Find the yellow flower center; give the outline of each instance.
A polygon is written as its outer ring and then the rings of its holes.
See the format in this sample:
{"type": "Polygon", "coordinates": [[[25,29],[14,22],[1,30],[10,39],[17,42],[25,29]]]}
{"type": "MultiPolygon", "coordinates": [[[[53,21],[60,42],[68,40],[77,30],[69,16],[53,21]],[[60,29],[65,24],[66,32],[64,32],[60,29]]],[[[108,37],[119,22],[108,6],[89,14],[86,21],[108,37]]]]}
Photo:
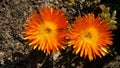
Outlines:
{"type": "Polygon", "coordinates": [[[42,26],[39,26],[39,35],[41,39],[52,38],[50,37],[55,37],[57,33],[56,30],[56,25],[52,23],[48,22],[47,22],[43,24],[40,25],[42,26]]]}
{"type": "Polygon", "coordinates": [[[45,29],[46,33],[50,33],[51,31],[51,29],[49,28],[47,28],[45,29]]]}
{"type": "Polygon", "coordinates": [[[97,42],[95,41],[97,41],[99,36],[98,31],[94,28],[89,28],[81,32],[82,38],[84,41],[85,42],[90,43],[88,44],[93,44],[97,42]]]}
{"type": "Polygon", "coordinates": [[[86,32],[85,37],[90,39],[91,37],[92,39],[92,36],[90,32],[86,32]]]}

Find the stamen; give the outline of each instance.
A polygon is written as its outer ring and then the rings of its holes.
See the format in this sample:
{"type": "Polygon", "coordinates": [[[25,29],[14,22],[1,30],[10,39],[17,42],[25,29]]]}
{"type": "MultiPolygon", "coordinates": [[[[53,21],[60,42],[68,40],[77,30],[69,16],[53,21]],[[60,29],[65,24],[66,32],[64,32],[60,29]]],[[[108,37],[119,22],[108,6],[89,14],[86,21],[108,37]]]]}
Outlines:
{"type": "Polygon", "coordinates": [[[92,36],[90,32],[87,32],[85,35],[86,38],[92,38],[92,36]]]}
{"type": "Polygon", "coordinates": [[[49,32],[50,34],[51,30],[50,28],[46,28],[45,30],[48,34],[49,32]]]}

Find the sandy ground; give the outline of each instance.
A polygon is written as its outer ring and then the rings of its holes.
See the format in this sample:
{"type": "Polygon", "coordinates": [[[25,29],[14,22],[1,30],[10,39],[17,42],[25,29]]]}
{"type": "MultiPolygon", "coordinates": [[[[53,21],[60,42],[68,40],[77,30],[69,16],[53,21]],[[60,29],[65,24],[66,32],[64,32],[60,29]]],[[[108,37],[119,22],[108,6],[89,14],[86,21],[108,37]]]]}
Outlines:
{"type": "MultiPolygon", "coordinates": [[[[92,12],[96,14],[102,11],[96,6],[99,4],[93,4],[92,6],[88,7],[84,4],[86,3],[81,0],[76,0],[75,4],[67,3],[69,2],[64,2],[61,0],[0,0],[0,68],[119,68],[120,66],[120,37],[119,39],[120,33],[120,27],[118,27],[118,29],[113,31],[114,35],[115,33],[114,40],[114,47],[117,54],[113,54],[113,56],[109,55],[106,56],[100,59],[100,58],[97,59],[91,62],[88,61],[88,59],[85,59],[81,58],[78,56],[73,55],[71,51],[72,48],[71,47],[67,48],[61,52],[61,55],[55,61],[53,60],[51,55],[46,56],[42,51],[33,50],[32,48],[28,46],[27,42],[24,40],[23,39],[23,34],[24,24],[28,16],[30,16],[32,12],[38,8],[42,8],[44,6],[50,6],[54,8],[58,8],[62,10],[65,14],[69,16],[69,21],[72,22],[74,21],[76,16],[82,15],[86,13],[92,12]]],[[[119,21],[120,16],[118,15],[120,10],[119,8],[118,11],[117,17],[118,25],[119,26],[120,19],[119,21]]],[[[117,9],[108,4],[110,3],[104,2],[107,6],[110,6],[114,9],[112,10],[117,9]]],[[[115,4],[120,4],[120,3],[116,0],[115,4]]]]}

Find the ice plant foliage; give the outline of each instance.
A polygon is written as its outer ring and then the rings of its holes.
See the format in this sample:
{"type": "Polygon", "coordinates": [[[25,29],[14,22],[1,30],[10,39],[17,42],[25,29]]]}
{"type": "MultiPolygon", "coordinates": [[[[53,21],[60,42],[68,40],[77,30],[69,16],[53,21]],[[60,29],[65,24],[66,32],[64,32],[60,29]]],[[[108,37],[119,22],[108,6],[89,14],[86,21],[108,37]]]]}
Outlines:
{"type": "Polygon", "coordinates": [[[59,9],[47,8],[49,7],[45,7],[42,9],[37,10],[39,11],[39,13],[36,11],[32,12],[34,13],[29,17],[27,22],[26,23],[26,27],[24,31],[25,39],[29,40],[28,41],[29,45],[33,47],[33,49],[36,49],[44,51],[46,54],[46,51],[49,55],[51,52],[55,53],[53,52],[60,51],[62,49],[64,49],[64,45],[66,44],[65,39],[66,33],[66,29],[68,25],[67,17],[65,16],[63,12],[62,13],[59,9]]]}
{"type": "Polygon", "coordinates": [[[73,53],[78,54],[82,57],[86,58],[87,56],[90,61],[94,59],[96,59],[97,56],[101,57],[106,55],[108,52],[107,50],[110,48],[106,45],[112,45],[113,41],[112,43],[113,38],[112,37],[113,35],[111,31],[109,30],[111,30],[108,25],[108,23],[104,22],[103,21],[100,17],[101,16],[98,16],[95,18],[94,14],[90,13],[92,14],[85,15],[82,17],[77,17],[75,22],[72,25],[71,32],[70,30],[69,36],[71,40],[68,42],[69,46],[73,46],[74,50],[73,49],[73,53]]]}

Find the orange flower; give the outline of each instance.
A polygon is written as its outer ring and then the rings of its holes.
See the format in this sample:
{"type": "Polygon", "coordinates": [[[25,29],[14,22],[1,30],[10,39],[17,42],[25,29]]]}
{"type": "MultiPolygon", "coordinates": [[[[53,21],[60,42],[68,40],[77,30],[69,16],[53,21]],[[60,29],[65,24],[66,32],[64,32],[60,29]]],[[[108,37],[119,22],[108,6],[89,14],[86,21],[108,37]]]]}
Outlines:
{"type": "Polygon", "coordinates": [[[64,37],[66,36],[66,28],[68,25],[67,17],[63,15],[65,14],[64,13],[57,9],[55,11],[53,8],[49,8],[45,7],[43,9],[39,9],[39,13],[38,14],[35,10],[33,14],[33,15],[29,17],[28,21],[26,22],[26,26],[27,26],[24,31],[25,39],[27,39],[29,43],[29,45],[33,47],[33,49],[39,48],[37,49],[40,50],[41,50],[48,53],[49,55],[51,51],[52,52],[55,52],[61,50],[59,49],[64,49],[65,41],[64,37]]]}
{"type": "Polygon", "coordinates": [[[109,27],[108,24],[108,23],[103,22],[101,18],[98,15],[96,19],[94,15],[95,14],[89,14],[87,15],[86,15],[82,17],[78,17],[74,23],[73,22],[71,30],[69,34],[69,35],[71,39],[68,44],[69,44],[69,46],[73,45],[74,51],[73,49],[73,53],[78,54],[79,52],[81,57],[84,56],[84,58],[88,57],[90,61],[97,58],[95,57],[97,56],[102,57],[102,55],[105,56],[108,51],[106,51],[110,48],[106,45],[112,45],[113,42],[112,41],[113,38],[110,36],[113,36],[112,32],[111,32],[109,27]]]}

